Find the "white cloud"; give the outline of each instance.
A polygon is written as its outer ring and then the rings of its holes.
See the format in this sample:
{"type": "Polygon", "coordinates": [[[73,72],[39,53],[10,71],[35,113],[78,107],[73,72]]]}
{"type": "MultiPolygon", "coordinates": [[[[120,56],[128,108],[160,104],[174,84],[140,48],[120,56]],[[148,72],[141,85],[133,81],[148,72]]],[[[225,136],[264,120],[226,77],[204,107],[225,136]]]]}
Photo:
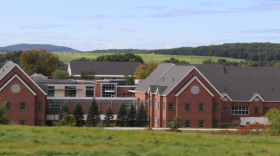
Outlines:
{"type": "Polygon", "coordinates": [[[125,28],[121,28],[118,30],[125,32],[135,33],[134,32],[134,30],[125,28]]]}
{"type": "Polygon", "coordinates": [[[172,49],[174,47],[168,44],[165,45],[161,48],[166,49],[172,49]]]}

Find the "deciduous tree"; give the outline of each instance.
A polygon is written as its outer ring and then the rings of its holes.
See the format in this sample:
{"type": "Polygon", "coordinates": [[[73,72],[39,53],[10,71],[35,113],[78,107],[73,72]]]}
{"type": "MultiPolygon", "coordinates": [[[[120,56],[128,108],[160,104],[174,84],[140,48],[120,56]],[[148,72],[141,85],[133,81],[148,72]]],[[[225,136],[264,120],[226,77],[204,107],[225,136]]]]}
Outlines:
{"type": "Polygon", "coordinates": [[[146,79],[149,75],[152,72],[157,68],[159,64],[154,62],[152,59],[147,63],[149,64],[140,64],[138,68],[136,70],[134,74],[137,80],[138,79],[146,79]]]}
{"type": "Polygon", "coordinates": [[[3,116],[6,111],[6,104],[8,103],[4,102],[2,103],[0,103],[0,124],[8,124],[10,120],[9,121],[9,117],[3,116]]]}
{"type": "Polygon", "coordinates": [[[61,70],[57,70],[53,73],[54,79],[69,79],[69,75],[67,71],[61,70]]]}
{"type": "Polygon", "coordinates": [[[47,76],[51,75],[57,68],[57,64],[59,63],[58,57],[59,59],[58,55],[51,53],[51,51],[46,51],[46,49],[42,49],[38,50],[33,50],[22,52],[20,59],[21,66],[25,72],[29,75],[31,75],[35,73],[40,73],[47,76]]]}

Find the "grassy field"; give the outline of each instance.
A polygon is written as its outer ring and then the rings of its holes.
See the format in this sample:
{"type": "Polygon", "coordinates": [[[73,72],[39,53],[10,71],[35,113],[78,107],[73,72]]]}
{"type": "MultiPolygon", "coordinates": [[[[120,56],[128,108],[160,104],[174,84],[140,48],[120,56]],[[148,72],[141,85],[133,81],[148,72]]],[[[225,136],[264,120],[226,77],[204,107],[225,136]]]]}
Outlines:
{"type": "MultiPolygon", "coordinates": [[[[141,54],[136,54],[142,57],[145,62],[147,62],[151,59],[158,63],[164,60],[168,60],[173,57],[174,58],[180,60],[184,60],[190,63],[191,64],[198,64],[202,63],[202,61],[210,58],[215,61],[216,61],[219,59],[226,59],[233,62],[239,62],[243,60],[241,59],[237,59],[220,57],[202,56],[189,56],[171,55],[159,55],[141,54]]],[[[67,64],[68,64],[69,61],[83,57],[85,57],[91,59],[95,58],[102,55],[109,55],[106,53],[93,53],[89,54],[58,54],[59,56],[59,60],[67,64]]]]}
{"type": "Polygon", "coordinates": [[[279,155],[280,151],[279,145],[280,143],[280,137],[260,136],[247,136],[219,135],[214,133],[190,132],[177,133],[154,131],[132,131],[110,130],[86,128],[56,127],[41,127],[19,126],[0,126],[0,155],[69,155],[100,155],[121,156],[125,155],[132,156],[142,155],[153,156],[172,156],[176,155],[180,156],[191,155],[211,156],[218,155],[247,155],[251,156],[256,155],[279,155]]]}

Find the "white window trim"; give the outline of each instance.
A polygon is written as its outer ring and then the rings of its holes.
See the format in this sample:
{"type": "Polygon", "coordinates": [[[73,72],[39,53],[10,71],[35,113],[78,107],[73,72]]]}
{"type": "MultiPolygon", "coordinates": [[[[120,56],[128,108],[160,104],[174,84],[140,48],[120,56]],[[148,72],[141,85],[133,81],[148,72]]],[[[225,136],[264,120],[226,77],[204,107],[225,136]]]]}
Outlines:
{"type": "Polygon", "coordinates": [[[4,84],[0,89],[1,92],[10,82],[16,78],[17,78],[32,92],[36,97],[36,93],[22,80],[19,76],[15,74],[10,80],[9,78],[9,81],[4,84]]]}
{"type": "MultiPolygon", "coordinates": [[[[250,114],[250,107],[248,106],[244,106],[247,107],[248,107],[248,114],[232,114],[232,108],[231,111],[231,115],[238,116],[249,116],[250,114]]],[[[231,106],[231,108],[234,107],[243,107],[241,106],[231,106]]],[[[247,111],[246,109],[245,111],[247,111]]],[[[242,110],[241,109],[241,111],[242,111],[242,110]]]]}

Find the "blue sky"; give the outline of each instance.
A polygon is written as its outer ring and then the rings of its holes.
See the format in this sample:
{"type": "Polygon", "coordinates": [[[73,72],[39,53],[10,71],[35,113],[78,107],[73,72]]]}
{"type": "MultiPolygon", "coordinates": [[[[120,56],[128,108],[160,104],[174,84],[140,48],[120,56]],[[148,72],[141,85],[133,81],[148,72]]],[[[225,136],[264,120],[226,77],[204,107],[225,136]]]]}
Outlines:
{"type": "Polygon", "coordinates": [[[21,1],[17,0],[0,0],[1,7],[0,12],[0,47],[4,46],[22,43],[37,44],[51,44],[70,47],[80,50],[112,49],[125,49],[129,48],[144,49],[152,49],[173,48],[187,46],[194,46],[217,44],[240,42],[267,42],[280,43],[280,0],[203,0],[140,0],[105,0],[101,1],[89,0],[50,0],[46,1],[30,0],[21,1]]]}

